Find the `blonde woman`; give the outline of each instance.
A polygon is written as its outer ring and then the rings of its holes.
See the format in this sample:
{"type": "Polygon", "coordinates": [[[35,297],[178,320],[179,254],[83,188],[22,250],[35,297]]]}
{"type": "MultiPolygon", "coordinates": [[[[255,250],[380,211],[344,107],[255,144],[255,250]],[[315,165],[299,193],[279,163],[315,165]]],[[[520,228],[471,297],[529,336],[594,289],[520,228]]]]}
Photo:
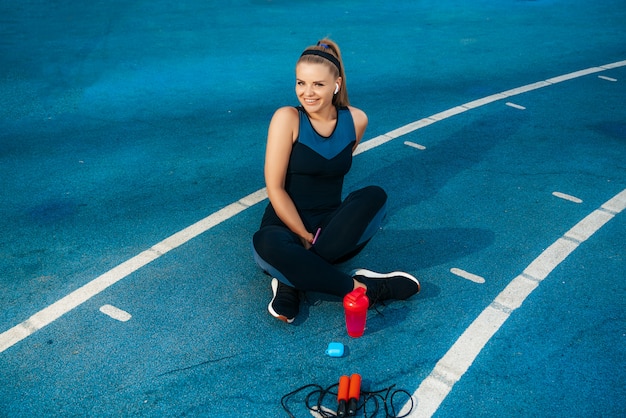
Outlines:
{"type": "Polygon", "coordinates": [[[362,268],[346,274],[336,265],[354,256],[364,247],[378,229],[385,215],[387,196],[384,190],[377,186],[370,186],[354,191],[342,200],[344,177],[351,168],[352,154],[365,132],[368,122],[366,114],[349,103],[345,72],[339,47],[331,39],[323,39],[315,45],[306,48],[296,63],[296,83],[295,90],[300,106],[279,108],[274,114],[269,125],[264,170],[269,202],[262,219],[260,228],[253,236],[253,249],[255,261],[272,279],[271,284],[273,296],[267,310],[277,318],[290,324],[299,312],[300,292],[313,291],[335,295],[341,297],[358,287],[365,287],[371,304],[383,300],[408,298],[421,290],[417,278],[403,272],[381,274],[362,268]]]}

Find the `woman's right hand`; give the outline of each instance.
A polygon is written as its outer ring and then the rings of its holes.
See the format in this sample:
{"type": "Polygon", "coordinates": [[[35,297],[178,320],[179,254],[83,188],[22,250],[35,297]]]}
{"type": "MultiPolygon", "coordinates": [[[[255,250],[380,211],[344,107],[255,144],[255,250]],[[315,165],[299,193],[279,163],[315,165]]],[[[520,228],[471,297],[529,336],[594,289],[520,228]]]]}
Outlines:
{"type": "Polygon", "coordinates": [[[313,243],[314,237],[315,236],[311,233],[310,232],[308,237],[300,237],[300,239],[303,245],[307,250],[311,248],[313,243]]]}

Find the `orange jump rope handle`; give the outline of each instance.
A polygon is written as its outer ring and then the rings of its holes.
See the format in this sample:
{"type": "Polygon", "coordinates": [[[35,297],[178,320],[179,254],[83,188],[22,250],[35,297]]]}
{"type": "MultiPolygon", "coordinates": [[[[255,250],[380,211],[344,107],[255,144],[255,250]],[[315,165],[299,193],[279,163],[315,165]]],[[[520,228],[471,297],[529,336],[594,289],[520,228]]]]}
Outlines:
{"type": "Polygon", "coordinates": [[[346,408],[349,397],[349,393],[350,379],[349,377],[344,375],[340,377],[338,389],[338,396],[337,398],[338,402],[337,417],[346,417],[346,408]]]}
{"type": "Polygon", "coordinates": [[[361,382],[362,380],[360,374],[352,374],[350,378],[348,408],[347,412],[348,416],[355,416],[357,411],[358,401],[360,397],[361,382]]]}

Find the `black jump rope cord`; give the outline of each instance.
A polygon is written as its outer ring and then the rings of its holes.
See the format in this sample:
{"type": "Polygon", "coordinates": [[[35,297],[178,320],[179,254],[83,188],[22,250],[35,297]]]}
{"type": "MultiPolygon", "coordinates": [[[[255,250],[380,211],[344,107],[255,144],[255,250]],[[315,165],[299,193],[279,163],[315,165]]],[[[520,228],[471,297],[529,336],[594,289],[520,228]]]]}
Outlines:
{"type": "MultiPolygon", "coordinates": [[[[402,418],[408,416],[414,407],[414,401],[411,395],[408,391],[401,389],[393,390],[395,384],[390,387],[372,392],[361,390],[361,394],[357,410],[363,409],[364,418],[376,416],[380,409],[380,402],[384,406],[385,418],[402,418]],[[394,398],[398,395],[404,395],[411,401],[411,406],[408,413],[400,416],[396,415],[396,411],[394,405],[394,398]],[[373,411],[369,412],[365,409],[368,404],[374,403],[373,411]]],[[[324,398],[330,395],[336,397],[338,393],[331,391],[338,386],[338,382],[326,388],[316,384],[309,384],[301,387],[285,395],[281,399],[281,405],[290,418],[296,418],[286,405],[287,399],[307,389],[314,389],[307,394],[304,400],[306,408],[325,418],[332,418],[337,417],[336,413],[327,411],[322,409],[324,398]]]]}

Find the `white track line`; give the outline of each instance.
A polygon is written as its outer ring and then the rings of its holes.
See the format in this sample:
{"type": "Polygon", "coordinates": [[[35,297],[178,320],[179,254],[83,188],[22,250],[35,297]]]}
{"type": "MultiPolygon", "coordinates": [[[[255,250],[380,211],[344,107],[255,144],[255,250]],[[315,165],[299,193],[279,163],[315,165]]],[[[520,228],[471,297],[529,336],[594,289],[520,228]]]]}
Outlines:
{"type": "MultiPolygon", "coordinates": [[[[149,249],[124,262],[35,314],[23,322],[0,334],[0,353],[11,347],[57,319],[137,270],[177,247],[246,209],[266,199],[266,190],[263,188],[231,204],[156,244],[149,249]]],[[[414,122],[359,144],[354,154],[354,156],[383,144],[393,139],[447,118],[496,101],[564,81],[615,68],[626,66],[626,60],[575,72],[513,89],[464,104],[414,122]]]]}
{"type": "Polygon", "coordinates": [[[405,141],[404,144],[411,147],[421,150],[425,150],[426,148],[426,147],[420,144],[415,143],[410,141],[405,141]]]}
{"type": "Polygon", "coordinates": [[[506,102],[505,104],[510,107],[515,108],[521,110],[525,110],[526,108],[527,107],[510,102],[506,102]]]}
{"type": "Polygon", "coordinates": [[[566,200],[576,203],[582,203],[582,200],[574,196],[556,191],[552,193],[553,196],[566,200]]]}
{"type": "Polygon", "coordinates": [[[112,318],[122,322],[125,322],[131,319],[132,316],[127,312],[112,305],[107,304],[102,306],[99,310],[104,314],[112,318]]]}
{"type": "Polygon", "coordinates": [[[411,417],[430,417],[435,413],[454,385],[470,367],[484,346],[506,321],[514,310],[520,307],[525,300],[540,283],[583,242],[589,238],[616,215],[626,208],[626,188],[582,220],[549,247],[518,276],[512,280],[500,294],[483,311],[464,332],[443,357],[439,360],[430,374],[420,385],[413,395],[417,400],[417,408],[408,415],[411,403],[407,403],[399,414],[411,417]]]}
{"type": "Polygon", "coordinates": [[[461,269],[457,268],[451,268],[450,271],[452,274],[479,284],[485,283],[485,279],[483,277],[473,274],[461,269]]]}

